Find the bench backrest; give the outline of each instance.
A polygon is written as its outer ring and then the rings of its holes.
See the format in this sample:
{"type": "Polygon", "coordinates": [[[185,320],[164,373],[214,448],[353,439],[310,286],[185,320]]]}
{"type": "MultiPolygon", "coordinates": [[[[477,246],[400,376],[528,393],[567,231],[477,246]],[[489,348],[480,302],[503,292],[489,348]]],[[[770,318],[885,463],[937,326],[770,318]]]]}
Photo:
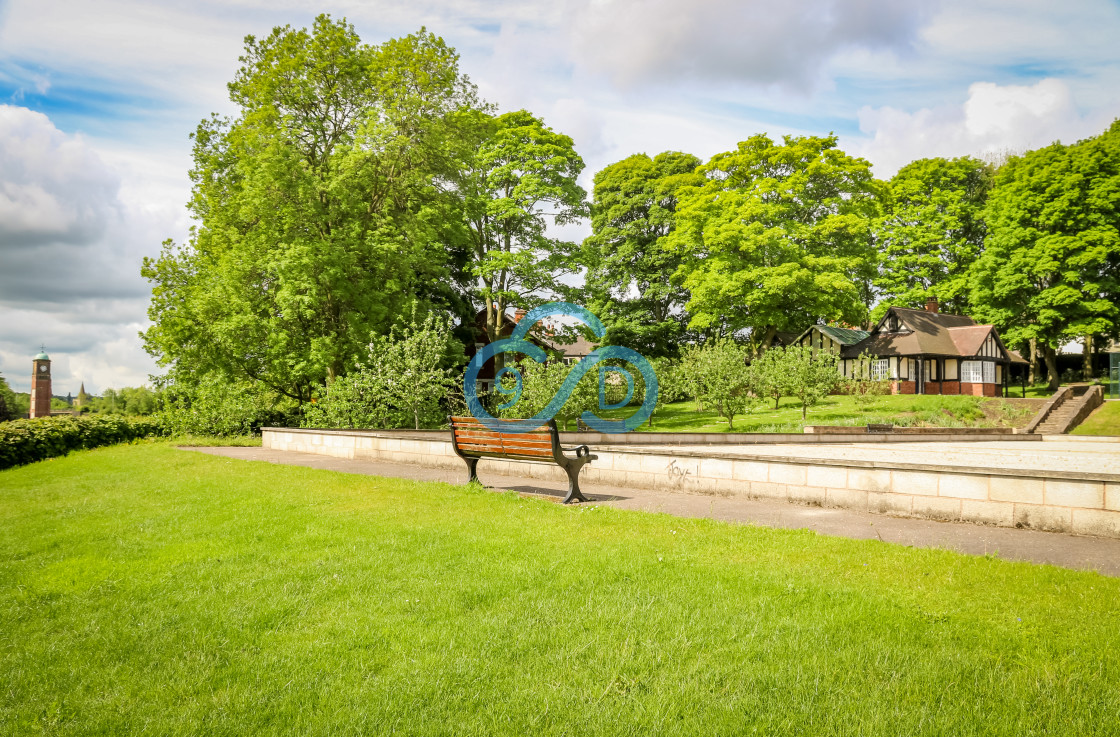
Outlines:
{"type": "Polygon", "coordinates": [[[451,416],[450,421],[454,444],[462,454],[474,457],[501,457],[532,460],[555,459],[558,451],[558,435],[553,421],[530,432],[516,433],[508,433],[492,430],[473,417],[459,417],[451,416]]]}

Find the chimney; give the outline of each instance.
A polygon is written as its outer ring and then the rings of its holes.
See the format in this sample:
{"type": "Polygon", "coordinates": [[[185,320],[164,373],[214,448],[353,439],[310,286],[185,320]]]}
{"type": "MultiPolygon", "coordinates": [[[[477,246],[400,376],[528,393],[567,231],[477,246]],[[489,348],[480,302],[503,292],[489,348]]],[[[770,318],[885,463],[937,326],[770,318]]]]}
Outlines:
{"type": "Polygon", "coordinates": [[[928,312],[934,313],[938,313],[939,309],[939,300],[935,297],[929,297],[926,302],[925,309],[928,312]]]}
{"type": "Polygon", "coordinates": [[[515,313],[514,320],[515,323],[519,323],[523,319],[527,313],[526,309],[518,308],[515,313]]]}

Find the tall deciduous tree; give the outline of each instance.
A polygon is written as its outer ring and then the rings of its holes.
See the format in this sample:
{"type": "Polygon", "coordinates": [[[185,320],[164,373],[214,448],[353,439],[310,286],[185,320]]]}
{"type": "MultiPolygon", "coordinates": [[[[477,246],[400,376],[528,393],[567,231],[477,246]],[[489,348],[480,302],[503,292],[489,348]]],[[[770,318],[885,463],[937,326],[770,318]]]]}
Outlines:
{"type": "Polygon", "coordinates": [[[187,245],[166,244],[161,257],[145,261],[143,273],[154,285],[149,314],[154,324],[144,335],[147,350],[185,379],[208,372],[258,383],[300,402],[310,399],[314,386],[352,370],[371,334],[385,334],[398,315],[417,302],[432,308],[466,312],[460,293],[467,256],[461,213],[447,186],[470,154],[479,105],[474,86],[459,72],[457,54],[439,38],[424,31],[377,46],[363,45],[350,25],[320,15],[311,31],[277,27],[266,39],[247,38],[242,64],[228,90],[239,111],[235,119],[209,118],[194,133],[193,195],[189,208],[199,223],[187,245]]]}
{"type": "Polygon", "coordinates": [[[843,320],[856,325],[866,319],[874,261],[871,232],[874,218],[879,214],[879,189],[865,160],[849,156],[836,147],[837,137],[786,137],[780,146],[763,134],[740,143],[737,150],[716,155],[701,170],[706,178],[705,184],[680,191],[676,228],[667,241],[686,255],[677,276],[692,295],[688,305],[693,329],[723,331],[747,330],[755,352],[768,344],[779,330],[799,330],[820,320],[843,320]]]}
{"type": "Polygon", "coordinates": [[[10,388],[6,380],[0,375],[0,421],[7,421],[19,418],[18,409],[18,403],[14,393],[10,388]]]}
{"type": "Polygon", "coordinates": [[[682,187],[703,185],[703,176],[695,172],[701,161],[690,153],[664,152],[652,158],[644,154],[634,155],[605,168],[595,175],[591,216],[592,234],[583,243],[584,260],[588,268],[586,287],[590,300],[589,308],[607,325],[604,343],[630,347],[649,357],[677,355],[686,331],[688,319],[684,308],[689,298],[688,290],[668,279],[681,265],[681,254],[665,248],[663,240],[674,228],[678,192],[682,187]]]}
{"type": "Polygon", "coordinates": [[[574,149],[572,139],[549,128],[539,119],[524,110],[504,114],[490,121],[488,133],[478,149],[473,168],[460,183],[465,200],[472,253],[472,268],[486,311],[486,331],[491,342],[500,338],[506,306],[527,304],[534,296],[558,292],[560,276],[578,271],[576,244],[548,235],[547,226],[571,224],[586,215],[585,193],[575,181],[585,165],[574,149]]]}
{"type": "Polygon", "coordinates": [[[886,212],[876,225],[876,238],[881,256],[876,284],[884,310],[890,304],[920,309],[930,297],[938,299],[946,310],[958,314],[969,314],[969,271],[981,254],[987,230],[982,214],[994,177],[994,167],[977,159],[962,157],[950,160],[942,158],[920,159],[902,168],[889,182],[886,212]]]}
{"type": "Polygon", "coordinates": [[[1000,171],[986,213],[991,233],[985,252],[975,268],[973,297],[976,317],[996,324],[1010,344],[1033,340],[1045,362],[1052,390],[1059,384],[1056,354],[1061,343],[1071,338],[1115,334],[1120,316],[1117,302],[1120,297],[1120,120],[1102,135],[1067,146],[1056,144],[1010,159],[1000,171]]]}

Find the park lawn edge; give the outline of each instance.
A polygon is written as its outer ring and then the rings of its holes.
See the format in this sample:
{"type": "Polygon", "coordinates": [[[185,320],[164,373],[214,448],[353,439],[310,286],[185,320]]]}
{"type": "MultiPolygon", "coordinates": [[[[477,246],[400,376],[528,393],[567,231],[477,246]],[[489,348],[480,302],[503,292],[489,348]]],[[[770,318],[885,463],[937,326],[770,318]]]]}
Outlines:
{"type": "Polygon", "coordinates": [[[274,734],[364,732],[506,734],[750,732],[1020,734],[1034,732],[1107,733],[1107,715],[1116,713],[1120,582],[1096,574],[933,550],[583,505],[575,508],[485,490],[226,459],[179,451],[166,442],[104,448],[0,472],[0,513],[10,534],[3,539],[0,674],[9,696],[0,707],[0,732],[274,734]]]}

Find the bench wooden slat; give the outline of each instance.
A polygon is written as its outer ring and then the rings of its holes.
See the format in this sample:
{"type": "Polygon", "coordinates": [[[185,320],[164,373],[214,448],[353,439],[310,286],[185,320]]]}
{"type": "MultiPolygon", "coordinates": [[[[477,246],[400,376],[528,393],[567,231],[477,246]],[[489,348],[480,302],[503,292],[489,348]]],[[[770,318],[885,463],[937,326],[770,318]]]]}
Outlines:
{"type": "Polygon", "coordinates": [[[471,439],[477,438],[490,439],[514,440],[541,443],[551,443],[551,435],[538,433],[503,433],[491,431],[467,429],[463,430],[457,428],[454,432],[456,438],[471,439]]]}
{"type": "MultiPolygon", "coordinates": [[[[569,488],[564,504],[576,499],[583,501],[587,499],[579,492],[578,475],[581,468],[595,458],[584,445],[575,450],[576,457],[567,456],[560,446],[555,421],[550,419],[546,424],[525,433],[501,431],[501,423],[495,430],[473,417],[451,417],[449,419],[453,449],[466,462],[470,481],[477,481],[476,467],[480,458],[500,458],[529,461],[551,461],[563,468],[569,478],[569,488]]],[[[500,422],[517,422],[513,420],[500,422]]]]}
{"type": "Polygon", "coordinates": [[[532,451],[528,450],[518,450],[516,451],[506,451],[502,456],[516,459],[520,458],[533,459],[551,459],[554,457],[551,450],[532,451]]]}
{"type": "Polygon", "coordinates": [[[481,442],[459,442],[458,447],[463,450],[484,449],[491,449],[499,452],[503,450],[502,444],[498,442],[489,443],[481,442]]]}
{"type": "Polygon", "coordinates": [[[458,438],[470,439],[474,438],[491,439],[495,439],[499,440],[503,437],[503,433],[466,430],[456,430],[454,435],[458,438]]]}

